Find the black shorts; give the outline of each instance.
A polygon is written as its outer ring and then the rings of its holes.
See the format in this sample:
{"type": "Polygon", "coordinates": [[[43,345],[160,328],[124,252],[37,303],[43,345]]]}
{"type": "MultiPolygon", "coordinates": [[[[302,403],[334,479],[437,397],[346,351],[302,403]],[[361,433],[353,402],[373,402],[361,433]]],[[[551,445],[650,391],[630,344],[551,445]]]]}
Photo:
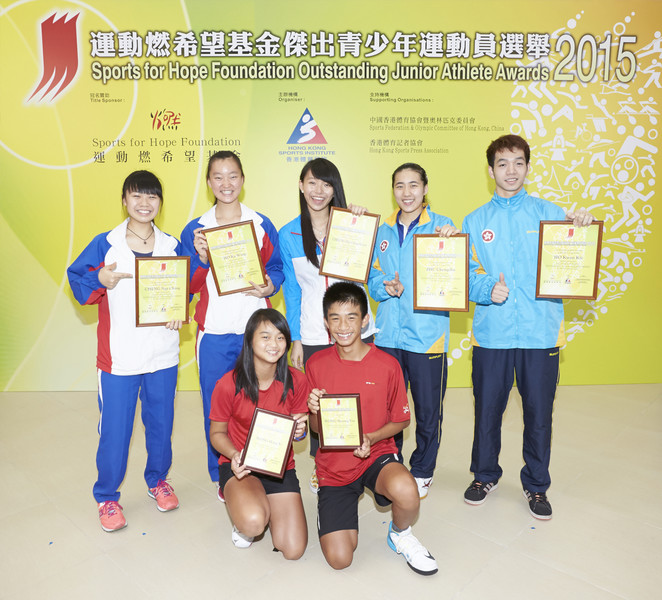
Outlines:
{"type": "Polygon", "coordinates": [[[382,468],[386,465],[393,462],[400,462],[396,454],[386,454],[377,458],[359,479],[349,484],[342,486],[320,486],[317,494],[318,502],[318,533],[319,537],[332,532],[342,530],[358,530],[358,502],[366,487],[373,492],[376,503],[380,506],[387,506],[392,503],[388,498],[375,492],[376,481],[382,468]]]}
{"type": "MultiPolygon", "coordinates": [[[[260,480],[267,495],[288,492],[300,493],[300,486],[295,469],[287,469],[282,480],[277,478],[257,473],[250,474],[260,480]]],[[[235,476],[231,469],[230,463],[222,463],[219,467],[219,483],[220,487],[223,492],[228,481],[235,476]]]]}

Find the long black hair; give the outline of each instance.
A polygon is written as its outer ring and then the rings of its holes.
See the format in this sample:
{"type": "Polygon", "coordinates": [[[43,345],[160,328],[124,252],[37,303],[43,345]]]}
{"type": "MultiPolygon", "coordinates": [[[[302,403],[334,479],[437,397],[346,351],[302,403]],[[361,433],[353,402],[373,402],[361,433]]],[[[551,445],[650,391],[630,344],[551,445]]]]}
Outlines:
{"type": "MultiPolygon", "coordinates": [[[[346,209],[347,205],[344,190],[340,174],[336,166],[329,160],[322,158],[317,158],[305,164],[302,170],[300,176],[301,183],[310,171],[314,177],[323,181],[329,184],[333,187],[333,197],[329,206],[333,206],[346,209]]],[[[319,260],[317,256],[317,241],[313,229],[309,209],[304,194],[300,189],[299,193],[302,235],[304,252],[307,258],[314,266],[319,268],[319,260]]]]}
{"type": "Polygon", "coordinates": [[[255,332],[262,323],[269,322],[285,336],[286,342],[286,347],[285,351],[276,364],[275,380],[280,381],[283,385],[283,390],[280,402],[284,403],[289,392],[294,389],[292,377],[288,367],[287,355],[291,342],[291,335],[287,321],[281,313],[272,308],[263,308],[254,312],[248,320],[244,334],[243,345],[234,369],[235,393],[238,394],[243,390],[246,395],[253,403],[257,404],[259,396],[259,384],[254,364],[254,357],[252,345],[255,332]]]}

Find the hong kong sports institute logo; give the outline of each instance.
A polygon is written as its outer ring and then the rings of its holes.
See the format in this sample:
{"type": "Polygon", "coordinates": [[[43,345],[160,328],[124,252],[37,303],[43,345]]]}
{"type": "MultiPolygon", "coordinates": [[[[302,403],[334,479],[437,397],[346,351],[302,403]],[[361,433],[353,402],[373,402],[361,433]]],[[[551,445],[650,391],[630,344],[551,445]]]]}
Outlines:
{"type": "Polygon", "coordinates": [[[27,101],[44,102],[53,103],[57,97],[71,85],[79,71],[79,64],[77,23],[80,13],[73,14],[67,13],[56,19],[57,13],[54,13],[41,22],[40,29],[41,37],[42,75],[27,101]]]}
{"type": "Polygon", "coordinates": [[[288,145],[297,144],[326,144],[327,142],[319,127],[308,109],[306,108],[294,129],[287,143],[288,145]]]}

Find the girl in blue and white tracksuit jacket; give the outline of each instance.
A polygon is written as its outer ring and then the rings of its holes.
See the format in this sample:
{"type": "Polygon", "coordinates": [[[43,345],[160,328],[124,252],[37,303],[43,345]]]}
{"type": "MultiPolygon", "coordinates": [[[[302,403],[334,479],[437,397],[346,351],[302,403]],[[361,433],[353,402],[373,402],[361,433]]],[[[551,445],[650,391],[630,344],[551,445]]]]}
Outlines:
{"type": "MultiPolygon", "coordinates": [[[[286,314],[292,337],[293,346],[291,360],[294,367],[302,369],[306,361],[315,351],[334,344],[324,324],[322,300],[327,287],[340,280],[319,274],[319,269],[324,243],[324,237],[331,207],[347,208],[343,185],[339,171],[333,163],[324,158],[317,158],[305,164],[300,175],[300,215],[279,230],[279,240],[284,274],[283,293],[286,305],[286,314]],[[319,194],[322,199],[317,207],[315,186],[319,187],[319,194]]],[[[375,333],[374,320],[370,314],[370,323],[361,334],[364,340],[375,333]]]]}
{"type": "Polygon", "coordinates": [[[196,348],[201,393],[203,404],[205,434],[207,442],[207,466],[211,480],[217,483],[219,479],[218,453],[209,442],[209,418],[212,394],[217,381],[234,367],[242,346],[246,323],[256,309],[271,307],[269,298],[278,292],[283,280],[282,265],[277,231],[268,218],[240,203],[238,198],[243,186],[244,176],[240,159],[235,153],[228,151],[219,151],[210,158],[207,173],[207,182],[216,199],[214,206],[200,217],[190,222],[181,233],[183,253],[191,257],[191,294],[200,294],[194,317],[198,325],[196,348]],[[267,285],[247,292],[240,292],[219,296],[209,264],[206,239],[201,230],[249,220],[253,222],[262,261],[266,271],[267,285]]]}
{"type": "Polygon", "coordinates": [[[111,231],[97,235],[68,269],[67,273],[74,296],[80,304],[97,304],[99,313],[97,336],[98,399],[100,412],[99,431],[100,438],[97,456],[98,479],[93,488],[94,497],[100,504],[119,501],[119,487],[124,479],[137,399],[140,394],[147,449],[146,482],[150,491],[165,481],[172,462],[171,440],[179,348],[180,321],[172,321],[166,326],[136,327],[134,268],[136,256],[179,256],[180,245],[177,239],[161,231],[153,222],[162,202],[161,184],[151,172],[138,171],[131,174],[124,183],[123,198],[129,217],[111,231]]]}

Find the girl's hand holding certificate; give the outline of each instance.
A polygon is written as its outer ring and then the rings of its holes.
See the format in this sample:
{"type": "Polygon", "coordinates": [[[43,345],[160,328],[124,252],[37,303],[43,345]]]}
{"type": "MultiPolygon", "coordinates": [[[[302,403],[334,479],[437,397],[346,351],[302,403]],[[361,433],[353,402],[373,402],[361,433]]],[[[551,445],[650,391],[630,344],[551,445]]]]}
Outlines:
{"type": "Polygon", "coordinates": [[[236,478],[240,480],[251,473],[250,469],[249,469],[243,464],[240,465],[243,451],[236,451],[231,460],[231,468],[236,478]]]}
{"type": "Polygon", "coordinates": [[[209,263],[208,262],[208,245],[206,237],[202,232],[204,228],[201,227],[194,230],[194,242],[193,240],[194,247],[199,256],[200,260],[205,264],[209,263]]]}
{"type": "Polygon", "coordinates": [[[265,298],[271,296],[274,292],[275,288],[271,279],[268,274],[265,274],[265,278],[266,284],[261,286],[256,284],[252,281],[247,282],[255,289],[244,292],[244,295],[251,296],[259,298],[265,298]]]}
{"type": "Polygon", "coordinates": [[[461,232],[452,225],[446,224],[441,227],[437,226],[435,229],[435,233],[439,234],[440,237],[450,237],[461,232]]]}
{"type": "Polygon", "coordinates": [[[307,431],[307,414],[302,413],[292,415],[292,417],[296,419],[297,423],[294,433],[293,438],[296,441],[300,441],[306,437],[307,431]]]}

